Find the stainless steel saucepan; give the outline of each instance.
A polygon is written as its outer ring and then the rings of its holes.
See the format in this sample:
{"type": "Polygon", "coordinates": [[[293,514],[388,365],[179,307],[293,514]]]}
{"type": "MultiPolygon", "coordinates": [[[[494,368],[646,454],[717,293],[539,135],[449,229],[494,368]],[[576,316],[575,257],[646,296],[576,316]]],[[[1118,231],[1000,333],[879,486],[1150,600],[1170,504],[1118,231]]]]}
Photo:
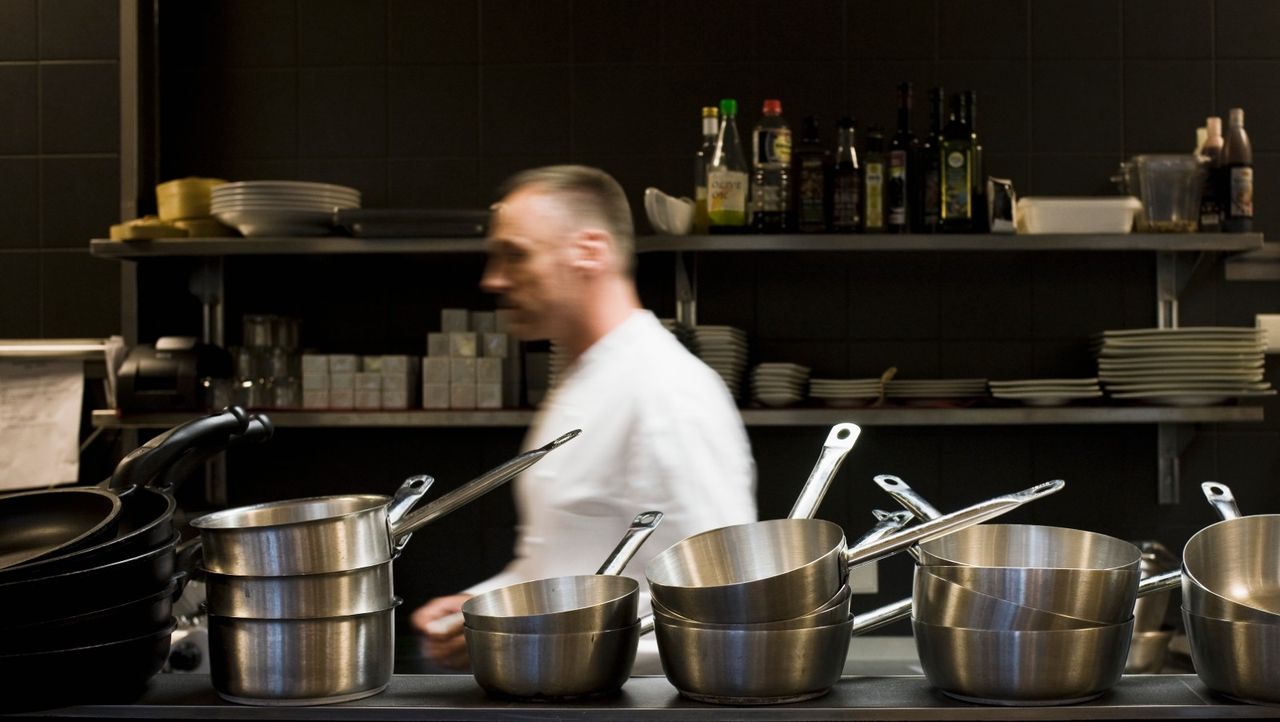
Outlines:
{"type": "Polygon", "coordinates": [[[214,573],[241,576],[283,576],[344,571],[368,567],[391,560],[404,537],[496,488],[580,433],[577,429],[562,436],[543,447],[518,456],[406,516],[397,524],[387,523],[391,498],[378,495],[346,495],[290,500],[224,510],[199,517],[190,523],[200,531],[205,568],[214,573]]]}
{"type": "Polygon", "coordinates": [[[1187,542],[1183,551],[1183,606],[1194,614],[1210,618],[1264,624],[1280,624],[1280,514],[1241,516],[1231,489],[1217,482],[1204,482],[1201,489],[1224,520],[1197,531],[1187,542]]]}
{"type": "Polygon", "coordinates": [[[1215,691],[1245,702],[1272,704],[1280,704],[1280,624],[1265,624],[1212,618],[1195,614],[1184,607],[1182,612],[1195,671],[1206,686],[1215,691]]]}
{"type": "Polygon", "coordinates": [[[639,587],[637,580],[620,574],[650,535],[655,531],[663,516],[660,511],[645,511],[636,517],[620,542],[595,574],[548,578],[511,585],[470,597],[461,608],[466,626],[479,630],[517,634],[568,633],[610,630],[634,625],[637,619],[639,587]]]}
{"type": "Polygon", "coordinates": [[[1058,479],[1014,494],[998,497],[903,530],[857,549],[848,549],[842,528],[832,522],[810,519],[771,520],[725,527],[686,538],[653,558],[645,569],[652,593],[664,606],[689,619],[722,623],[769,622],[799,616],[823,604],[844,583],[850,567],[900,552],[919,542],[931,540],[1009,512],[1023,504],[1059,491],[1066,483],[1058,479]]]}
{"type": "MultiPolygon", "coordinates": [[[[207,606],[210,614],[226,617],[265,619],[291,619],[337,617],[363,614],[386,609],[394,605],[393,559],[364,568],[334,572],[285,576],[239,576],[205,572],[207,606]]],[[[394,526],[422,497],[434,482],[431,476],[414,476],[406,480],[396,492],[388,509],[388,522],[394,526]]],[[[408,541],[406,534],[399,542],[408,541]]]]}

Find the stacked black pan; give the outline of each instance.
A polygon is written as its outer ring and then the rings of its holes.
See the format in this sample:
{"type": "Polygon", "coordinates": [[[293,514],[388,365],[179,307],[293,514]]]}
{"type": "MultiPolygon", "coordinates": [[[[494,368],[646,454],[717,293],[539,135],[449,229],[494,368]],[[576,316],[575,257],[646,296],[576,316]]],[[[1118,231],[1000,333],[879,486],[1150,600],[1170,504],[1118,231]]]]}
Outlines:
{"type": "Polygon", "coordinates": [[[171,492],[173,483],[229,445],[264,440],[272,433],[269,420],[232,408],[172,428],[126,456],[102,487],[72,487],[0,496],[0,527],[6,530],[0,548],[0,646],[0,675],[6,680],[5,707],[27,708],[80,701],[115,701],[137,695],[167,659],[173,626],[172,603],[181,594],[192,560],[186,559],[171,520],[177,507],[171,492]],[[74,681],[66,685],[51,685],[54,680],[74,681]]]}

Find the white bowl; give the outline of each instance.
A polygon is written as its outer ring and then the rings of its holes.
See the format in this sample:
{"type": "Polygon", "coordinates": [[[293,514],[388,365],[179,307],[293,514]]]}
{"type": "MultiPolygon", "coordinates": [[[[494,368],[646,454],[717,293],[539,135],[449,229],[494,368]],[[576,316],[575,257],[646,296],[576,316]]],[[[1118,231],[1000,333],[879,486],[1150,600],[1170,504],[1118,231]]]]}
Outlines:
{"type": "Polygon", "coordinates": [[[686,197],[675,198],[654,187],[650,187],[645,190],[644,199],[646,214],[651,224],[657,232],[675,235],[686,235],[691,231],[695,207],[694,202],[686,197]]]}

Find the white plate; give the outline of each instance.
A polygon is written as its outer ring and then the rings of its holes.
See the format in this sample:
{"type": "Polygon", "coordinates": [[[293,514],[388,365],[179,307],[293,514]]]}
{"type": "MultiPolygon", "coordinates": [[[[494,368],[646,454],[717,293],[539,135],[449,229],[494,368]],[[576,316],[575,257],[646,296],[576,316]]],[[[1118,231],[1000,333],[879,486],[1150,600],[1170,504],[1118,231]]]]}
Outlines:
{"type": "Polygon", "coordinates": [[[239,191],[223,193],[212,193],[210,197],[212,202],[244,201],[263,200],[267,201],[296,200],[335,201],[350,201],[358,203],[361,199],[361,195],[357,193],[320,193],[285,191],[239,191]]]}
{"type": "Polygon", "coordinates": [[[219,222],[237,228],[245,237],[273,237],[330,235],[333,231],[332,214],[306,211],[272,211],[246,210],[245,211],[215,212],[214,216],[219,222]]]}
{"type": "Polygon", "coordinates": [[[800,364],[788,362],[763,362],[756,365],[757,369],[790,371],[801,372],[805,374],[811,373],[811,368],[800,364]]]}
{"type": "Polygon", "coordinates": [[[1211,381],[1196,381],[1194,382],[1161,382],[1139,383],[1109,383],[1105,386],[1109,392],[1173,391],[1264,391],[1271,388],[1270,384],[1266,382],[1253,383],[1230,381],[1215,382],[1211,381]]]}
{"type": "Polygon", "coordinates": [[[1263,355],[1266,345],[1258,344],[1233,344],[1229,346],[1220,344],[1203,344],[1192,346],[1160,346],[1125,348],[1108,347],[1101,349],[1100,359],[1166,358],[1193,357],[1235,359],[1246,359],[1263,355]]]}
{"type": "Polygon", "coordinates": [[[787,394],[762,394],[754,396],[756,399],[769,406],[779,407],[793,404],[801,400],[799,396],[787,394]]]}
{"type": "Polygon", "coordinates": [[[994,388],[1013,388],[1031,386],[1053,386],[1057,387],[1097,385],[1099,378],[1065,378],[1043,379],[999,380],[989,381],[989,387],[994,388]]]}
{"type": "Polygon", "coordinates": [[[831,399],[871,399],[878,398],[880,394],[873,392],[818,392],[810,390],[809,396],[813,398],[826,400],[831,399]]]}
{"type": "Polygon", "coordinates": [[[1101,389],[1089,390],[1077,390],[1062,389],[1058,390],[1047,390],[1027,391],[1005,392],[993,391],[991,395],[995,398],[1008,399],[1040,398],[1044,397],[1063,398],[1069,399],[1074,398],[1097,398],[1103,396],[1101,389]]]}
{"type": "Polygon", "coordinates": [[[1232,360],[1214,356],[1189,355],[1169,358],[1143,359],[1100,359],[1098,363],[1100,370],[1149,369],[1247,369],[1260,368],[1265,365],[1265,360],[1261,355],[1232,360]]]}
{"type": "Polygon", "coordinates": [[[1265,375],[1265,368],[1234,368],[1230,367],[1216,368],[1178,368],[1139,369],[1109,369],[1100,373],[1101,380],[1109,380],[1139,378],[1203,378],[1259,380],[1265,375]]]}
{"type": "Polygon", "coordinates": [[[1253,327],[1207,326],[1197,327],[1161,328],[1152,328],[1104,330],[1101,335],[1106,338],[1174,337],[1204,335],[1245,336],[1256,334],[1264,330],[1253,327]]]}
{"type": "Polygon", "coordinates": [[[1155,391],[1119,393],[1111,395],[1116,399],[1148,400],[1153,402],[1181,406],[1198,406],[1219,404],[1234,398],[1247,398],[1271,396],[1276,394],[1275,389],[1266,391],[1236,392],[1229,393],[1219,392],[1159,392],[1155,391]]]}
{"type": "Polygon", "coordinates": [[[1096,384],[1091,386],[1055,386],[1021,387],[1013,389],[990,389],[993,396],[1022,394],[1045,395],[1068,393],[1096,393],[1101,391],[1101,386],[1096,384]]]}
{"type": "Polygon", "coordinates": [[[910,392],[896,392],[890,391],[886,392],[886,397],[895,398],[941,399],[968,398],[988,397],[986,390],[974,392],[932,392],[928,391],[910,392]]]}
{"type": "Polygon", "coordinates": [[[213,192],[227,192],[243,189],[269,189],[303,191],[338,193],[359,193],[358,189],[341,185],[325,183],[305,181],[271,180],[257,180],[226,183],[214,187],[213,192]]]}

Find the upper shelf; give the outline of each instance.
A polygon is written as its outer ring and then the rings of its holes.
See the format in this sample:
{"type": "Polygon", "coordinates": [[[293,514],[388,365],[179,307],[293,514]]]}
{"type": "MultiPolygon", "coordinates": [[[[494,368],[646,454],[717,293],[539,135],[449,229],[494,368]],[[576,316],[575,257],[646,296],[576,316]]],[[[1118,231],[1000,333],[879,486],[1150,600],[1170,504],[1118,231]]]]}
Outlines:
{"type": "MultiPolygon", "coordinates": [[[[1243,252],[1263,249],[1263,233],[1200,234],[1075,234],[1031,235],[988,234],[932,234],[924,235],[856,234],[716,235],[706,236],[642,236],[637,239],[638,252],[683,251],[727,252],[737,251],[1107,251],[1243,252]]],[[[190,238],[119,241],[92,239],[91,251],[94,256],[127,260],[152,257],[260,255],[482,253],[486,246],[483,238],[360,238],[331,236],[319,237],[249,238],[190,238]]]]}
{"type": "MultiPolygon", "coordinates": [[[[961,426],[1138,424],[1161,423],[1243,423],[1263,421],[1263,406],[1240,405],[1209,407],[1120,406],[1110,407],[1071,406],[1054,408],[1018,407],[976,408],[821,408],[745,409],[740,411],[745,425],[755,427],[800,426],[822,426],[845,422],[869,426],[961,426]]],[[[525,427],[532,421],[534,411],[523,409],[480,411],[449,410],[353,411],[267,411],[274,425],[283,428],[318,428],[525,427]]],[[[162,413],[119,416],[114,410],[96,410],[91,413],[93,426],[99,428],[167,428],[194,418],[190,413],[162,413]]]]}

